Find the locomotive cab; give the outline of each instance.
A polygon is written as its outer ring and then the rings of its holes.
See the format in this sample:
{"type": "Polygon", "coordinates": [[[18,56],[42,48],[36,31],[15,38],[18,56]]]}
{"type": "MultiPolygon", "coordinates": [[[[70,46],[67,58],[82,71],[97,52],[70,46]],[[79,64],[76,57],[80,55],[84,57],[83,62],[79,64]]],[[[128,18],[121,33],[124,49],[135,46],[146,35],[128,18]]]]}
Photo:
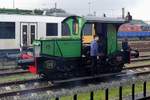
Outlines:
{"type": "MultiPolygon", "coordinates": [[[[83,51],[84,57],[86,54],[86,56],[87,63],[90,62],[90,44],[92,40],[93,35],[96,34],[100,39],[100,44],[102,45],[101,50],[102,48],[101,52],[103,55],[99,61],[98,66],[101,66],[100,69],[102,72],[106,72],[103,70],[112,71],[114,70],[114,72],[119,71],[121,71],[124,65],[124,63],[126,63],[130,61],[130,59],[125,60],[126,56],[126,55],[123,54],[125,53],[120,50],[118,46],[117,37],[118,29],[120,26],[121,25],[125,23],[125,20],[121,19],[109,18],[102,18],[90,16],[85,17],[85,18],[87,22],[86,24],[91,26],[92,29],[88,29],[89,32],[85,31],[83,27],[83,51]],[[88,34],[88,38],[91,35],[91,36],[92,37],[87,39],[87,35],[85,34],[88,34]],[[109,66],[108,68],[106,67],[109,66]],[[90,35],[89,34],[90,32],[90,35]]],[[[128,58],[130,58],[130,55],[128,55],[128,58]]]]}

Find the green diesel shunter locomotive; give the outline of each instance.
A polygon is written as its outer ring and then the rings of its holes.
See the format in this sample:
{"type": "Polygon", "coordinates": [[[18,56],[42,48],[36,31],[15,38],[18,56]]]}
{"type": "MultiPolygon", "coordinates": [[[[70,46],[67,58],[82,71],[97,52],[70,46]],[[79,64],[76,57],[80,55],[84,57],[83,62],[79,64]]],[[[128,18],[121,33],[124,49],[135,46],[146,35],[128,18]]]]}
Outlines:
{"type": "Polygon", "coordinates": [[[124,53],[119,49],[117,41],[117,33],[119,26],[126,22],[122,19],[106,18],[92,17],[88,17],[70,16],[65,19],[62,23],[62,30],[68,30],[62,33],[62,38],[57,38],[43,39],[34,41],[33,45],[34,47],[34,53],[33,57],[22,57],[23,60],[26,60],[28,58],[34,58],[34,63],[33,61],[26,63],[26,61],[19,62],[17,63],[26,69],[29,69],[32,73],[34,69],[34,72],[48,78],[52,80],[63,79],[71,78],[76,77],[90,76],[91,74],[91,70],[93,69],[91,65],[90,48],[90,43],[87,43],[83,42],[84,36],[88,33],[88,35],[93,34],[91,35],[95,34],[101,38],[101,44],[103,44],[102,48],[103,56],[98,59],[97,62],[97,70],[94,70],[96,74],[120,72],[122,69],[125,63],[129,62],[130,59],[126,60],[125,61],[124,53]],[[85,32],[85,30],[89,30],[89,28],[92,30],[90,34],[88,32],[85,32]],[[88,26],[92,26],[90,27],[86,27],[88,26]]]}

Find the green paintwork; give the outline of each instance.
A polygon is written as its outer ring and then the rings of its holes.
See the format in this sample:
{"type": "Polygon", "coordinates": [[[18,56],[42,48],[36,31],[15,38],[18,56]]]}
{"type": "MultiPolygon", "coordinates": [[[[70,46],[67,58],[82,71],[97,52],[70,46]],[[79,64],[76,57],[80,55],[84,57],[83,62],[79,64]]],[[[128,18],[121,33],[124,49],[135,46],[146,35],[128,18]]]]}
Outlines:
{"type": "Polygon", "coordinates": [[[112,24],[108,24],[107,27],[107,32],[108,30],[107,35],[107,52],[108,56],[110,54],[112,54],[118,50],[117,47],[117,36],[116,27],[112,24]]]}
{"type": "Polygon", "coordinates": [[[80,57],[81,53],[81,41],[79,40],[67,39],[69,40],[45,40],[41,41],[42,44],[41,49],[41,51],[42,49],[41,54],[45,54],[50,56],[65,57],[80,57]]]}
{"type": "Polygon", "coordinates": [[[69,27],[71,34],[71,36],[63,38],[53,38],[46,40],[38,40],[33,43],[34,45],[39,46],[40,46],[41,50],[41,53],[40,54],[56,57],[65,57],[63,58],[72,57],[81,57],[81,34],[82,28],[85,23],[85,20],[84,19],[80,17],[75,16],[73,17],[69,17],[64,21],[63,22],[63,23],[67,23],[69,27]],[[78,31],[77,33],[73,33],[73,20],[77,20],[78,27],[78,31]]]}
{"type": "Polygon", "coordinates": [[[41,44],[41,42],[37,40],[35,40],[35,42],[34,40],[32,44],[35,46],[40,46],[41,44]]]}
{"type": "Polygon", "coordinates": [[[118,48],[118,51],[121,51],[122,47],[122,44],[118,42],[117,44],[118,48]]]}
{"type": "Polygon", "coordinates": [[[78,31],[77,32],[73,32],[73,20],[75,20],[71,17],[69,18],[62,23],[64,23],[68,24],[70,30],[71,36],[71,38],[81,38],[81,34],[83,26],[84,25],[86,21],[81,17],[76,17],[76,19],[78,23],[78,31]]]}
{"type": "MultiPolygon", "coordinates": [[[[50,56],[61,57],[81,57],[81,43],[82,45],[81,37],[82,29],[84,25],[87,22],[81,17],[73,16],[65,19],[62,23],[66,23],[69,27],[70,33],[71,33],[69,37],[61,38],[51,38],[47,40],[39,40],[40,42],[35,41],[34,45],[39,45],[41,49],[41,54],[45,54],[50,56]],[[74,20],[76,21],[77,25],[78,28],[76,33],[73,32],[73,26],[74,20]]],[[[107,55],[109,55],[115,53],[117,50],[118,52],[117,35],[117,26],[114,24],[110,24],[112,23],[108,24],[107,25],[107,55]]]]}

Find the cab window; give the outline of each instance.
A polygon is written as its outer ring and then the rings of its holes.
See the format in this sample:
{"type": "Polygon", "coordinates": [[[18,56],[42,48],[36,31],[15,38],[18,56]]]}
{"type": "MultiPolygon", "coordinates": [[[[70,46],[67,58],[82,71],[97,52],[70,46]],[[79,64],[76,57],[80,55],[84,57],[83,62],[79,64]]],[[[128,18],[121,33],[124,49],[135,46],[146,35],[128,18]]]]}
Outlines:
{"type": "Polygon", "coordinates": [[[85,25],[83,29],[83,35],[85,36],[92,35],[92,24],[85,24],[85,25]]]}
{"type": "Polygon", "coordinates": [[[76,19],[74,20],[73,21],[73,26],[72,24],[73,28],[72,27],[73,30],[73,34],[77,34],[79,30],[77,29],[79,29],[78,20],[76,19]]]}
{"type": "Polygon", "coordinates": [[[64,23],[62,25],[62,36],[70,36],[70,32],[68,24],[64,23]]]}

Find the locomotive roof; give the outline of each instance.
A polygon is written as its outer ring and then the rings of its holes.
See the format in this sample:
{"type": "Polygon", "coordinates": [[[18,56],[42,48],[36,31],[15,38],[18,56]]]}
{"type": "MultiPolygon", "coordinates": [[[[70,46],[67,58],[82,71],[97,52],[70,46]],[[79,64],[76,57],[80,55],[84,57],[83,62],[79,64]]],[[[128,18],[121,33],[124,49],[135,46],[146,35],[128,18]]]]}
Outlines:
{"type": "Polygon", "coordinates": [[[126,20],[121,18],[117,18],[103,17],[90,16],[86,16],[84,17],[87,21],[88,22],[92,22],[90,23],[94,22],[107,23],[117,23],[115,24],[120,23],[125,23],[126,21],[126,20]]]}

